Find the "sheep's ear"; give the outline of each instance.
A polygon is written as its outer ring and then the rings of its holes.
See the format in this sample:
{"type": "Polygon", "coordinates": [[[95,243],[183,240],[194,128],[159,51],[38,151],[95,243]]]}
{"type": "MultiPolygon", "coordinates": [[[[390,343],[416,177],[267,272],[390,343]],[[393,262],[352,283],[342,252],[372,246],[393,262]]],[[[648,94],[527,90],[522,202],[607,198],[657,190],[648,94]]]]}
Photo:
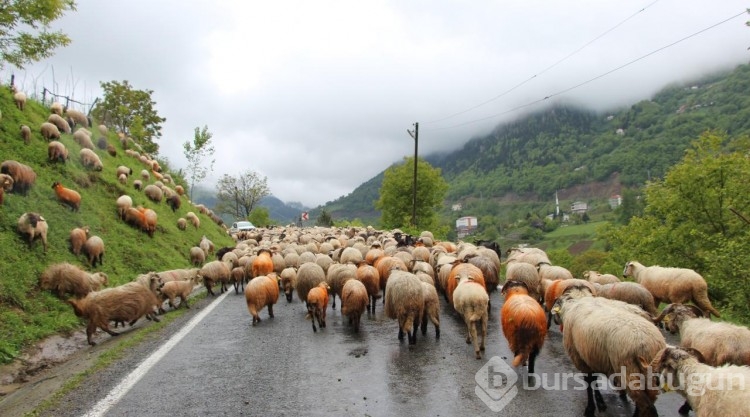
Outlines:
{"type": "Polygon", "coordinates": [[[696,358],[699,362],[706,364],[707,362],[705,358],[701,352],[694,348],[690,347],[683,347],[682,349],[692,356],[696,358]]]}
{"type": "Polygon", "coordinates": [[[654,358],[649,365],[650,365],[653,371],[654,372],[658,373],[662,371],[664,367],[666,361],[669,356],[671,350],[668,346],[658,351],[654,358]]]}

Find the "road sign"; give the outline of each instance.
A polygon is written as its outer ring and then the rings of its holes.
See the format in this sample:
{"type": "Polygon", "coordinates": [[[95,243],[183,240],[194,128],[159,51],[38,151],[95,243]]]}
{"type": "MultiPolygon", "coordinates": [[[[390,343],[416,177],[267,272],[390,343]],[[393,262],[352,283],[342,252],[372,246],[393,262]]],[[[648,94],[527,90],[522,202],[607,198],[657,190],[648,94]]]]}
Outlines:
{"type": "Polygon", "coordinates": [[[308,220],[309,220],[309,216],[308,212],[303,212],[301,215],[301,219],[305,221],[308,220]]]}

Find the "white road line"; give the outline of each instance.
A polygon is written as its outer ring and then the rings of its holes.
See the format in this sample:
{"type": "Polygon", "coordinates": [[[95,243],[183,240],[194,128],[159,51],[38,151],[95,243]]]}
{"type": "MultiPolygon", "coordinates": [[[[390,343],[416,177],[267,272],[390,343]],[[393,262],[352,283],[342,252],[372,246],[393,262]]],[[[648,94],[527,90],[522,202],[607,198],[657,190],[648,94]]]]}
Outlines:
{"type": "Polygon", "coordinates": [[[163,345],[156,351],[142,362],[139,366],[128,375],[115,387],[110,392],[106,397],[101,400],[87,413],[82,417],[101,417],[106,413],[160,360],[175,346],[201,321],[231,292],[227,290],[223,295],[219,296],[215,301],[210,304],[201,312],[190,320],[180,331],[175,334],[163,345]]]}

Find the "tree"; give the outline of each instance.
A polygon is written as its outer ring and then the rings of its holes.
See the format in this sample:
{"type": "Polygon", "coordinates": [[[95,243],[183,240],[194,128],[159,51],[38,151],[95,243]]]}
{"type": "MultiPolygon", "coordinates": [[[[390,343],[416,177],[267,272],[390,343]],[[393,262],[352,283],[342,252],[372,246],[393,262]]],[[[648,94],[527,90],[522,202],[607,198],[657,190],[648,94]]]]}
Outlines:
{"type": "Polygon", "coordinates": [[[153,90],[135,90],[126,79],[122,82],[114,81],[100,83],[101,87],[104,92],[104,97],[92,110],[92,116],[96,119],[113,126],[123,133],[132,137],[147,153],[158,153],[158,146],[155,142],[161,135],[161,124],[167,120],[159,116],[155,109],[156,104],[151,97],[153,90]]]}
{"type": "Polygon", "coordinates": [[[750,161],[747,157],[750,145],[746,138],[731,141],[723,134],[706,132],[686,152],[682,161],[671,168],[663,180],[649,183],[645,191],[645,210],[643,215],[631,218],[626,226],[604,230],[602,234],[611,246],[615,259],[635,259],[646,265],[676,266],[694,269],[703,275],[709,286],[709,295],[723,307],[748,319],[747,305],[750,301],[750,279],[746,272],[750,267],[750,227],[733,212],[750,213],[750,161]]]}
{"type": "Polygon", "coordinates": [[[247,218],[261,199],[270,194],[266,177],[260,177],[258,173],[249,170],[236,177],[225,174],[219,180],[217,185],[218,191],[217,196],[218,202],[216,207],[216,211],[229,214],[236,218],[243,219],[247,218]]]}
{"type": "Polygon", "coordinates": [[[202,130],[198,127],[195,128],[194,138],[192,144],[188,140],[183,144],[184,154],[188,162],[186,169],[187,173],[187,177],[190,181],[190,199],[193,200],[193,186],[201,181],[206,177],[208,173],[212,171],[216,159],[211,159],[209,163],[205,164],[204,160],[214,155],[214,148],[211,142],[212,135],[208,130],[207,126],[204,126],[202,130]]]}
{"type": "Polygon", "coordinates": [[[262,227],[267,226],[274,223],[273,222],[270,217],[269,209],[266,207],[258,206],[253,209],[248,216],[248,220],[258,227],[262,227]]]}
{"type": "Polygon", "coordinates": [[[0,69],[7,63],[21,69],[26,65],[52,56],[54,48],[70,45],[71,39],[61,31],[49,32],[50,24],[62,16],[67,11],[76,11],[76,3],[72,0],[6,0],[0,8],[0,69]]]}
{"type": "MultiPolygon", "coordinates": [[[[404,228],[411,223],[413,199],[412,193],[414,157],[405,157],[403,164],[395,164],[386,170],[380,190],[380,196],[374,205],[382,212],[381,219],[382,226],[387,229],[398,228],[404,228]]],[[[419,227],[423,230],[430,230],[439,227],[437,212],[442,206],[448,186],[441,174],[441,169],[433,167],[423,159],[419,158],[417,166],[417,194],[416,209],[417,225],[411,225],[415,228],[419,227]]]]}
{"type": "Polygon", "coordinates": [[[321,212],[316,221],[316,225],[318,226],[327,227],[331,227],[335,224],[334,223],[329,213],[324,209],[322,209],[321,212]]]}

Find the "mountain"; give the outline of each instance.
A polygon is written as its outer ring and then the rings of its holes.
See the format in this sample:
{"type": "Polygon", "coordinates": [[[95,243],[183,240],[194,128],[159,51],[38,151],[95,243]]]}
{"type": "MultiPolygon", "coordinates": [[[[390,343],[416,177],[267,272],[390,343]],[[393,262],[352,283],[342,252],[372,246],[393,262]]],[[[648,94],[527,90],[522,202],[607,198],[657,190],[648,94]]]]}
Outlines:
{"type": "MultiPolygon", "coordinates": [[[[725,131],[732,137],[750,134],[750,97],[746,93],[750,87],[750,65],[741,65],[730,71],[712,74],[689,83],[669,85],[649,99],[638,102],[629,107],[603,113],[567,105],[556,105],[500,125],[487,135],[473,138],[455,152],[422,156],[441,171],[449,185],[444,216],[452,216],[448,207],[459,203],[473,215],[500,215],[498,208],[520,202],[535,204],[551,204],[556,191],[564,200],[585,199],[605,199],[625,188],[642,186],[647,180],[662,177],[671,166],[680,160],[689,144],[705,131],[715,129],[725,131]]],[[[373,208],[383,177],[382,172],[346,195],[316,209],[311,215],[315,216],[321,210],[326,210],[334,220],[359,218],[375,225],[380,214],[373,208]]]]}
{"type": "MultiPolygon", "coordinates": [[[[271,219],[281,224],[287,224],[295,222],[301,213],[310,210],[299,202],[293,202],[285,203],[271,194],[261,199],[258,205],[267,208],[271,219]]],[[[213,209],[217,205],[216,193],[213,189],[200,186],[195,186],[193,192],[193,198],[196,203],[203,204],[208,207],[213,209]]],[[[228,216],[221,215],[227,224],[231,224],[235,220],[228,216]]]]}

